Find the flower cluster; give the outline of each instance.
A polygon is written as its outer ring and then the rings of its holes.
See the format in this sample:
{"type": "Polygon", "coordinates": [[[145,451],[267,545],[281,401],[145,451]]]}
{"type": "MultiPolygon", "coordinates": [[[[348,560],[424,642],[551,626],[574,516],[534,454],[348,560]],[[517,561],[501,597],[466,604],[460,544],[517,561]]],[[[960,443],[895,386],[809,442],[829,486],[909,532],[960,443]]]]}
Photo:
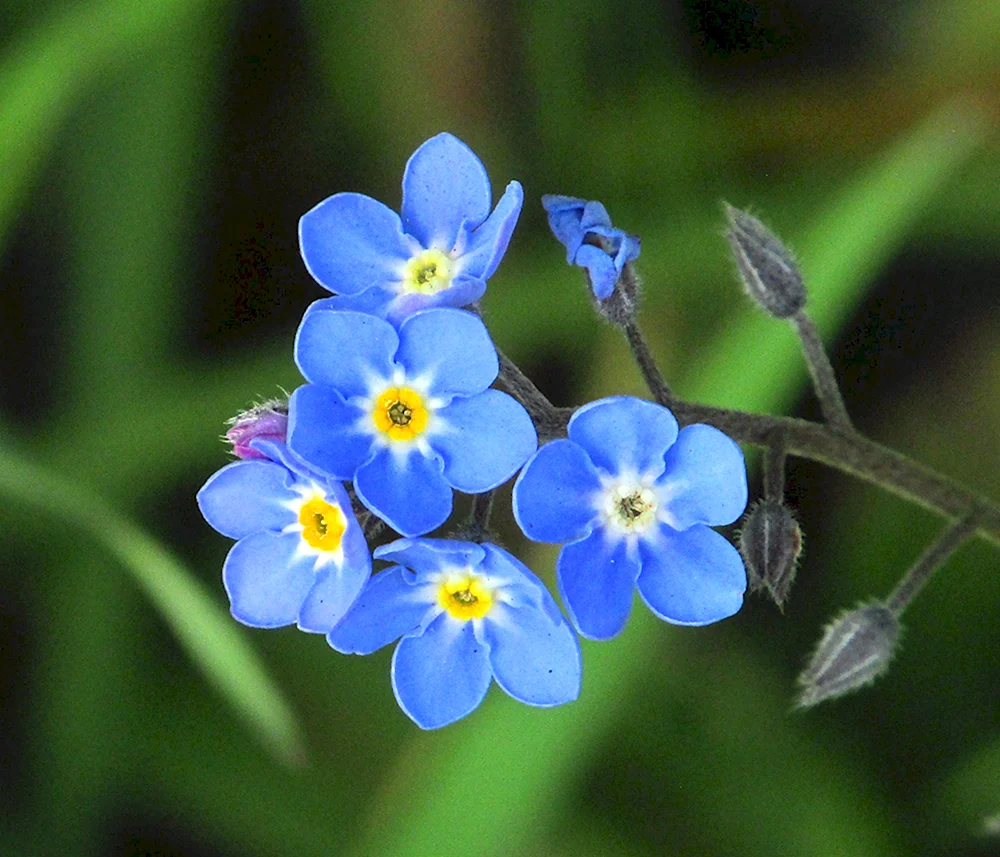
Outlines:
{"type": "MultiPolygon", "coordinates": [[[[655,614],[672,623],[696,625],[717,621],[739,610],[747,579],[736,549],[710,527],[733,522],[747,504],[743,454],[729,438],[707,425],[679,428],[669,409],[631,397],[603,399],[578,409],[566,427],[569,436],[538,447],[535,423],[519,397],[494,389],[501,361],[475,305],[507,249],[524,198],[519,183],[511,182],[495,207],[484,166],[463,142],[442,133],[417,148],[404,171],[401,214],[360,193],[337,193],[303,215],[300,225],[301,255],[310,274],[333,294],[308,308],[295,338],[294,357],[306,382],[284,402],[260,404],[235,419],[227,435],[239,460],[212,475],[197,497],[206,521],[235,541],[222,572],[234,617],[257,628],[290,625],[324,636],[337,652],[368,654],[397,640],[390,681],[401,708],[422,728],[438,728],[465,716],[479,705],[493,680],[516,700],[544,708],[576,700],[582,686],[579,635],[606,640],[623,630],[635,587],[655,614]],[[569,623],[539,579],[515,557],[490,541],[485,519],[466,529],[465,539],[427,537],[451,518],[455,492],[485,496],[520,472],[513,490],[514,518],[530,539],[567,543],[557,561],[558,585],[569,623]],[[369,551],[369,543],[383,523],[403,537],[369,551]],[[372,558],[391,564],[372,576],[372,558]]],[[[612,295],[624,268],[639,255],[638,239],[612,227],[603,206],[565,197],[545,197],[552,229],[569,250],[569,261],[586,267],[597,299],[612,295]]]]}

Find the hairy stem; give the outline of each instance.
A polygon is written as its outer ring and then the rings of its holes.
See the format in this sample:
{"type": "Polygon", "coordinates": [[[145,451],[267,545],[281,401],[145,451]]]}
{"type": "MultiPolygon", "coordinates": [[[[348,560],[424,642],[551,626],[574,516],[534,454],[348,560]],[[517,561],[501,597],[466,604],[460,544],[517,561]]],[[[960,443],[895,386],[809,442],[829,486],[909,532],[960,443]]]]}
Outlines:
{"type": "Polygon", "coordinates": [[[632,316],[624,321],[621,325],[631,348],[635,360],[649,388],[658,402],[667,406],[672,405],[675,400],[671,390],[657,366],[638,325],[632,316]]]}
{"type": "Polygon", "coordinates": [[[854,431],[853,425],[847,412],[845,404],[831,364],[819,334],[813,322],[803,310],[799,310],[790,319],[796,330],[801,342],[805,358],[824,419],[828,424],[843,431],[854,431]]]}
{"type": "Polygon", "coordinates": [[[763,462],[764,484],[764,497],[783,502],[785,489],[787,452],[784,447],[783,443],[777,442],[767,448],[763,462]]]}
{"type": "Polygon", "coordinates": [[[951,524],[933,544],[928,547],[897,585],[886,601],[886,606],[898,618],[932,576],[960,546],[973,536],[978,528],[978,510],[951,524]]]}
{"type": "Polygon", "coordinates": [[[496,489],[480,494],[474,495],[472,508],[469,519],[463,527],[455,533],[455,538],[466,541],[481,543],[488,541],[496,541],[489,528],[489,521],[496,489]]]}
{"type": "Polygon", "coordinates": [[[541,443],[566,433],[565,428],[567,417],[564,409],[555,407],[551,402],[505,353],[497,349],[500,369],[498,378],[508,392],[524,406],[534,423],[541,443]]]}
{"type": "MultiPolygon", "coordinates": [[[[680,424],[704,423],[715,426],[739,443],[767,449],[780,445],[786,453],[822,463],[874,484],[905,499],[950,519],[960,519],[977,510],[977,532],[1000,546],[1000,507],[954,481],[890,448],[881,445],[856,432],[845,433],[822,424],[789,417],[776,417],[673,400],[670,406],[680,424]]],[[[556,421],[550,437],[565,436],[566,425],[574,409],[553,408],[549,416],[556,421]]],[[[530,409],[515,391],[511,390],[512,395],[530,409]]]]}

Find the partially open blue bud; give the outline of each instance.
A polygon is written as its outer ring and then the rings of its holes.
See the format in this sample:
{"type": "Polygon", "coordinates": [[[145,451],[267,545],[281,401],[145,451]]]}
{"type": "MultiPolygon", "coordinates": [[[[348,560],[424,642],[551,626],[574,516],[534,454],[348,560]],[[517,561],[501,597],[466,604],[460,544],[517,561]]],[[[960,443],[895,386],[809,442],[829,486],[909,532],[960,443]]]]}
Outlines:
{"type": "Polygon", "coordinates": [[[603,301],[611,296],[626,264],[636,259],[640,252],[640,238],[613,226],[605,207],[599,202],[558,195],[544,195],[542,199],[553,234],[567,249],[567,263],[584,267],[587,271],[593,292],[598,300],[603,301]]]}

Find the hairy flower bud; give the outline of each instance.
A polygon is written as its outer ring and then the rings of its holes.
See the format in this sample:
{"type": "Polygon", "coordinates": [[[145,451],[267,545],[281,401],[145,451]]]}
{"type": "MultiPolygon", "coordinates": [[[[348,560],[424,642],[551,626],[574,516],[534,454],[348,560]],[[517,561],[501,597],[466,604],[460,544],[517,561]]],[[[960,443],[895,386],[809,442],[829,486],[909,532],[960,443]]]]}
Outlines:
{"type": "Polygon", "coordinates": [[[802,539],[800,527],[788,508],[780,500],[766,499],[754,505],[746,519],[740,535],[740,550],[747,568],[750,591],[766,589],[779,608],[783,607],[796,574],[798,561],[802,547],[802,539]]]}
{"type": "Polygon", "coordinates": [[[760,221],[743,211],[726,204],[726,213],[730,226],[726,234],[736,261],[740,277],[748,294],[758,305],[777,318],[788,318],[800,310],[806,302],[806,293],[803,281],[790,251],[760,221]]]}
{"type": "Polygon", "coordinates": [[[284,443],[287,435],[288,411],[287,401],[277,400],[269,400],[253,406],[230,420],[231,426],[224,436],[233,446],[233,454],[241,459],[265,459],[267,457],[250,446],[251,441],[260,438],[284,443]]]}
{"type": "Polygon", "coordinates": [[[857,689],[873,681],[885,672],[898,644],[900,629],[898,618],[883,603],[874,603],[860,606],[844,613],[827,626],[822,639],[808,666],[799,677],[798,682],[802,688],[798,703],[799,707],[809,707],[827,699],[831,699],[857,689]]]}

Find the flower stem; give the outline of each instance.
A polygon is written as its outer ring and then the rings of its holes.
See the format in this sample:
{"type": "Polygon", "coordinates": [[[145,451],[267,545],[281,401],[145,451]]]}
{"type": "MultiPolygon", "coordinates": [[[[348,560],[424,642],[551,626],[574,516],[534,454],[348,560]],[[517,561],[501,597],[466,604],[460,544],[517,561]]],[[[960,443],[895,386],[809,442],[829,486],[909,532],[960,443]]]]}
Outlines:
{"type": "Polygon", "coordinates": [[[512,361],[498,348],[497,352],[500,366],[499,379],[510,393],[527,411],[535,425],[540,443],[564,434],[568,415],[573,409],[557,408],[520,369],[516,364],[512,361]]]}
{"type": "Polygon", "coordinates": [[[937,569],[941,567],[957,549],[974,535],[979,526],[979,510],[974,510],[964,517],[956,521],[940,535],[936,542],[929,546],[899,582],[886,601],[886,607],[898,618],[909,604],[922,589],[937,569]]]}
{"type": "Polygon", "coordinates": [[[639,327],[633,315],[623,320],[620,326],[625,334],[636,362],[655,400],[659,403],[668,407],[672,406],[675,400],[672,391],[659,370],[639,327]]]}
{"type": "Polygon", "coordinates": [[[783,442],[777,442],[767,448],[763,463],[764,485],[764,498],[773,499],[783,503],[786,477],[786,467],[787,454],[783,442]]]}
{"type": "MultiPolygon", "coordinates": [[[[718,428],[737,442],[770,450],[780,447],[784,453],[819,462],[859,478],[949,519],[963,519],[975,510],[975,531],[1000,546],[1000,506],[950,479],[894,450],[872,441],[855,430],[844,431],[842,426],[823,424],[795,418],[756,414],[670,399],[669,406],[680,424],[705,423],[718,428]]],[[[511,393],[536,420],[540,440],[566,436],[566,425],[575,408],[555,408],[509,359],[501,355],[501,376],[511,393]],[[536,415],[540,411],[545,421],[541,426],[536,415]]],[[[656,380],[658,374],[643,374],[657,402],[670,394],[656,380]]],[[[640,333],[636,341],[643,342],[640,333]]]]}
{"type": "Polygon", "coordinates": [[[481,494],[474,495],[472,509],[469,519],[454,535],[456,539],[478,543],[486,541],[495,541],[495,538],[489,529],[489,521],[496,491],[494,489],[481,494]]]}
{"type": "Polygon", "coordinates": [[[833,427],[843,431],[852,432],[854,428],[848,413],[830,361],[816,327],[804,310],[799,310],[790,319],[799,337],[813,384],[825,421],[833,427]]]}

